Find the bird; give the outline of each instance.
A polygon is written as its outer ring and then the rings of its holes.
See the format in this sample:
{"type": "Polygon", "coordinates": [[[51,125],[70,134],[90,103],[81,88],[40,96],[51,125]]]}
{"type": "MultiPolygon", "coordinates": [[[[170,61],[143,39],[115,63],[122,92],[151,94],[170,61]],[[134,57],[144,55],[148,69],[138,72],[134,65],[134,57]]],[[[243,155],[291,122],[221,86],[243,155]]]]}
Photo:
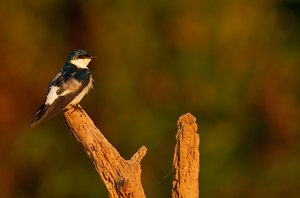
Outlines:
{"type": "Polygon", "coordinates": [[[48,83],[47,95],[44,103],[40,107],[34,114],[31,118],[30,125],[31,127],[35,127],[41,123],[46,121],[50,119],[62,111],[75,107],[78,107],[79,103],[86,94],[92,89],[93,85],[93,80],[92,75],[88,67],[87,67],[92,59],[96,58],[96,56],[91,55],[85,50],[80,49],[71,52],[68,57],[63,67],[53,80],[48,83]]]}

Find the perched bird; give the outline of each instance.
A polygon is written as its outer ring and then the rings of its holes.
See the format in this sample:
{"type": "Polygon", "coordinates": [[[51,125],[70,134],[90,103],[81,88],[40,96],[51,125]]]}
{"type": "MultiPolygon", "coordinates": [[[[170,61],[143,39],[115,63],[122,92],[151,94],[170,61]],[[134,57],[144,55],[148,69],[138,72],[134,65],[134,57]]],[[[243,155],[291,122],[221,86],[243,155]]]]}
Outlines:
{"type": "Polygon", "coordinates": [[[88,54],[85,50],[80,49],[70,53],[62,69],[61,70],[48,85],[48,90],[45,102],[36,112],[32,117],[30,125],[32,127],[36,126],[42,122],[46,121],[53,117],[63,110],[76,106],[81,100],[89,91],[93,86],[93,81],[91,73],[87,67],[91,60],[96,57],[88,54]]]}

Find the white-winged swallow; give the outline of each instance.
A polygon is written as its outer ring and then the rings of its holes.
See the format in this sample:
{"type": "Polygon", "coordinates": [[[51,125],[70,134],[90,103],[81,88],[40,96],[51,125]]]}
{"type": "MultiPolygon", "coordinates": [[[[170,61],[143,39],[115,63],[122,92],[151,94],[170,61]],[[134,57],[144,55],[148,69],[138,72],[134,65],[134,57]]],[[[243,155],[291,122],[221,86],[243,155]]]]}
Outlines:
{"type": "Polygon", "coordinates": [[[73,107],[79,104],[81,100],[89,91],[93,86],[93,81],[91,73],[87,66],[93,58],[97,58],[89,54],[84,50],[79,49],[70,53],[62,69],[61,70],[48,85],[48,90],[46,98],[44,103],[36,112],[32,117],[30,125],[32,127],[36,126],[42,122],[46,121],[53,117],[63,110],[73,107]]]}

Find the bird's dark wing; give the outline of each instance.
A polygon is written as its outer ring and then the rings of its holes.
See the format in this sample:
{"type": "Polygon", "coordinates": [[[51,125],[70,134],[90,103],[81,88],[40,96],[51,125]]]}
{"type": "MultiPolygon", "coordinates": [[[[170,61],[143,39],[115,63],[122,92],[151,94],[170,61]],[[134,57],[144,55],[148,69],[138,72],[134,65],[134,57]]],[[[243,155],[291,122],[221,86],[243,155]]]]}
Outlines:
{"type": "Polygon", "coordinates": [[[30,125],[31,127],[35,127],[36,126],[42,122],[46,121],[50,119],[62,111],[78,94],[77,93],[73,93],[65,96],[59,96],[51,105],[45,104],[42,105],[38,110],[32,117],[30,125]]]}
{"type": "Polygon", "coordinates": [[[82,79],[79,81],[73,78],[69,78],[67,81],[55,84],[58,86],[52,85],[48,90],[47,98],[45,104],[42,105],[32,117],[30,125],[31,127],[35,127],[36,126],[42,122],[46,121],[53,117],[63,110],[77,95],[81,93],[91,80],[90,75],[88,75],[87,78],[82,79]]]}

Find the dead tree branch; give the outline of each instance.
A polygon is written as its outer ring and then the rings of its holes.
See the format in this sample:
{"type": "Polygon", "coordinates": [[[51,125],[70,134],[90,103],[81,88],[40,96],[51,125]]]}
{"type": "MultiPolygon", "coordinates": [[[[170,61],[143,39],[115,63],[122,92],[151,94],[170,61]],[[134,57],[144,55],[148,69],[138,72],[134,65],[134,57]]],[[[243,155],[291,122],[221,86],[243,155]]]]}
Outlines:
{"type": "Polygon", "coordinates": [[[178,127],[178,131],[176,135],[176,143],[174,153],[173,162],[174,174],[172,184],[172,198],[199,198],[199,182],[200,160],[200,156],[199,147],[200,139],[197,130],[196,118],[189,113],[187,113],[179,118],[177,123],[178,127]]]}
{"type": "Polygon", "coordinates": [[[76,139],[83,147],[85,151],[93,162],[96,170],[104,184],[111,198],[115,198],[119,197],[124,198],[143,198],[145,196],[141,181],[141,167],[140,162],[145,155],[147,150],[145,146],[142,146],[133,156],[130,160],[123,159],[115,148],[110,144],[83,109],[70,109],[63,114],[72,132],[76,139]]]}
{"type": "MultiPolygon", "coordinates": [[[[76,139],[83,147],[85,151],[93,162],[96,170],[104,184],[111,198],[145,198],[145,196],[141,181],[141,161],[145,155],[147,150],[145,146],[143,146],[134,154],[130,160],[123,159],[118,152],[107,140],[82,108],[80,107],[75,109],[70,109],[65,112],[64,116],[70,128],[72,133],[76,139]]],[[[173,160],[174,175],[172,183],[172,197],[175,198],[199,198],[199,181],[200,162],[199,145],[200,139],[197,130],[196,118],[188,113],[179,118],[177,123],[178,127],[178,131],[176,137],[176,142],[173,160]]]]}

